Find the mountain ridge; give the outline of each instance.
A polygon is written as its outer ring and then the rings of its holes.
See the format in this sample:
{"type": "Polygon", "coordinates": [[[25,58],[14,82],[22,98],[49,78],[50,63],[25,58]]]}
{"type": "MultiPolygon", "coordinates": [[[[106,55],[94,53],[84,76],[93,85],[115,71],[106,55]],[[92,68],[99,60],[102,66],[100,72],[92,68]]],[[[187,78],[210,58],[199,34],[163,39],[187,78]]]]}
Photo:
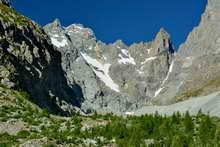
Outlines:
{"type": "Polygon", "coordinates": [[[79,101],[75,99],[76,95],[66,84],[66,80],[60,64],[61,60],[61,54],[55,50],[50,42],[49,38],[42,28],[34,22],[18,13],[13,9],[9,7],[4,3],[0,5],[1,12],[0,17],[0,75],[1,84],[9,88],[14,89],[21,89],[29,93],[32,97],[32,101],[39,105],[40,107],[44,107],[54,113],[69,114],[73,112],[75,106],[79,105],[79,101]],[[55,76],[57,78],[52,78],[55,76]]]}
{"type": "Polygon", "coordinates": [[[32,146],[66,146],[148,146],[219,146],[220,122],[220,74],[219,70],[220,62],[219,45],[220,31],[220,15],[211,9],[213,4],[216,8],[214,0],[212,4],[204,15],[203,22],[192,32],[187,41],[182,47],[181,52],[175,53],[172,45],[172,41],[169,34],[162,28],[152,42],[138,43],[128,47],[120,40],[112,44],[106,44],[96,39],[93,31],[78,24],[74,24],[69,27],[63,27],[58,20],[42,28],[34,22],[14,10],[0,1],[0,133],[0,146],[17,146],[21,147],[32,146]],[[199,50],[204,52],[198,54],[199,50]],[[176,103],[171,105],[165,104],[176,103]]]}
{"type": "MultiPolygon", "coordinates": [[[[204,86],[208,82],[217,78],[220,72],[218,68],[219,55],[218,54],[218,44],[213,44],[218,42],[218,18],[218,10],[219,2],[215,0],[210,0],[207,6],[206,12],[202,15],[202,20],[199,26],[192,31],[187,40],[181,47],[180,51],[176,53],[173,47],[170,35],[162,27],[153,41],[136,43],[129,46],[125,45],[120,39],[114,43],[107,44],[97,40],[94,32],[80,24],[73,24],[67,27],[63,27],[58,19],[52,23],[45,26],[43,30],[35,23],[18,14],[19,21],[7,19],[10,13],[14,13],[13,9],[7,7],[9,3],[1,2],[6,5],[1,8],[11,12],[2,16],[2,35],[4,38],[11,37],[15,42],[6,39],[6,43],[2,45],[4,55],[7,49],[11,53],[15,54],[18,63],[23,62],[19,57],[24,45],[26,53],[24,59],[28,61],[35,71],[28,70],[27,72],[36,72],[38,76],[33,76],[34,80],[29,79],[25,81],[22,76],[18,76],[21,80],[17,82],[13,82],[10,71],[5,70],[6,63],[2,62],[4,68],[1,83],[7,82],[18,87],[28,91],[31,95],[35,97],[39,91],[31,86],[25,86],[27,81],[32,85],[38,85],[38,81],[41,81],[39,86],[43,88],[45,95],[38,99],[40,103],[44,103],[45,97],[53,97],[46,101],[51,104],[42,105],[45,107],[56,107],[61,110],[70,111],[69,113],[78,109],[85,113],[89,113],[97,111],[101,113],[113,112],[117,114],[123,114],[127,111],[135,111],[146,105],[159,104],[169,104],[195,96],[200,96],[204,93],[208,94],[218,91],[218,87],[213,90],[204,86]],[[13,24],[16,23],[13,27],[21,29],[24,33],[27,28],[27,34],[33,33],[37,40],[26,45],[26,42],[20,42],[13,30],[9,30],[10,33],[4,33],[4,29],[13,24]],[[35,46],[46,51],[49,47],[49,53],[38,55],[38,51],[35,46]],[[49,63],[45,65],[45,69],[52,67],[51,71],[41,69],[41,64],[48,60],[49,63]],[[37,67],[32,63],[33,59],[38,63],[38,58],[46,58],[45,61],[40,59],[37,67]],[[14,47],[9,47],[7,43],[15,44],[18,49],[16,53],[14,47]],[[61,78],[53,79],[55,72],[57,77],[61,78]],[[33,25],[33,32],[28,28],[33,25]],[[206,36],[213,35],[212,40],[206,36]],[[50,65],[51,59],[55,60],[50,65]],[[65,89],[60,93],[61,88],[65,89]],[[6,20],[9,24],[5,25],[6,20]],[[210,47],[213,51],[209,52],[210,47]],[[42,76],[47,80],[41,79],[42,76]],[[18,40],[18,44],[14,43],[18,40]],[[52,93],[50,89],[54,89],[52,93]],[[201,42],[199,44],[194,42],[201,42]]],[[[25,37],[31,40],[31,36],[26,35],[25,37]]],[[[15,69],[18,73],[21,71],[15,69]]],[[[24,74],[22,72],[18,75],[24,74]]]]}
{"type": "MultiPolygon", "coordinates": [[[[213,0],[209,0],[205,11],[202,15],[200,24],[196,27],[194,29],[189,35],[185,43],[181,45],[179,51],[176,55],[176,57],[174,60],[174,69],[171,75],[172,80],[166,86],[159,97],[155,100],[162,104],[167,104],[175,102],[175,99],[181,99],[181,96],[184,100],[186,97],[201,96],[208,94],[212,91],[207,87],[204,91],[197,95],[197,91],[206,85],[209,81],[216,80],[218,81],[219,69],[218,65],[219,57],[219,50],[218,52],[219,44],[218,42],[219,38],[218,31],[219,33],[219,23],[218,25],[219,17],[219,1],[213,0]],[[166,101],[163,97],[167,97],[166,101]]],[[[218,91],[218,88],[214,90],[218,91]]]]}
{"type": "MultiPolygon", "coordinates": [[[[153,96],[156,89],[162,80],[166,78],[174,51],[170,35],[162,28],[155,37],[155,40],[148,43],[144,43],[134,44],[130,46],[126,46],[120,39],[114,43],[106,44],[96,39],[95,35],[91,29],[85,28],[81,25],[76,25],[74,24],[67,27],[62,27],[57,19],[51,24],[49,24],[44,27],[45,31],[49,34],[54,44],[63,55],[63,68],[67,73],[68,77],[72,77],[80,79],[77,83],[83,87],[82,83],[85,79],[80,78],[81,74],[77,75],[72,74],[72,72],[77,72],[79,65],[75,68],[75,64],[80,64],[81,65],[86,63],[92,69],[86,83],[86,85],[90,85],[92,75],[96,76],[92,78],[94,82],[92,85],[97,85],[95,89],[92,89],[93,96],[90,94],[84,99],[88,99],[90,104],[94,107],[91,101],[97,101],[97,95],[96,93],[103,93],[108,95],[111,97],[122,97],[130,97],[132,98],[119,98],[122,104],[119,104],[117,111],[121,112],[121,106],[125,112],[127,108],[132,102],[135,99],[131,97],[139,97],[139,104],[135,104],[131,109],[135,109],[135,107],[139,107],[148,101],[145,97],[148,97],[144,89],[148,88],[152,89],[149,95],[153,96]],[[150,72],[147,77],[143,74],[149,69],[157,71],[154,72],[161,72],[161,75],[153,75],[155,78],[155,85],[151,87],[142,82],[145,86],[141,86],[136,80],[132,80],[132,78],[146,79],[150,77],[150,72]],[[102,82],[108,87],[110,91],[102,90],[104,85],[98,88],[102,82]],[[126,70],[134,74],[131,76],[127,75],[126,70]],[[158,64],[151,63],[152,60],[157,60],[158,64]],[[134,86],[139,85],[143,90],[143,91],[134,86]],[[130,79],[135,83],[127,83],[130,79]],[[67,61],[69,66],[67,71],[66,65],[67,61]],[[70,59],[66,59],[67,53],[70,59]],[[81,56],[84,61],[81,64],[81,56]],[[62,46],[57,42],[63,43],[62,46]],[[58,21],[60,25],[56,25],[58,21]],[[139,53],[135,52],[139,49],[139,53]],[[70,52],[74,52],[72,56],[70,52]],[[141,53],[143,57],[139,57],[141,53]],[[164,67],[159,64],[164,64],[164,67]],[[157,68],[158,65],[162,68],[157,68]],[[133,89],[130,92],[129,88],[133,89]],[[97,91],[95,94],[94,91],[97,91]]],[[[87,93],[91,93],[89,86],[84,90],[84,94],[87,93]]],[[[103,98],[101,98],[101,102],[97,102],[99,107],[103,107],[103,98]]],[[[111,112],[112,106],[116,110],[114,103],[110,107],[106,106],[111,112]]],[[[107,105],[112,102],[104,102],[107,105]]],[[[114,100],[114,98],[109,98],[110,101],[114,100]]],[[[86,72],[84,70],[80,72],[86,72]]]]}

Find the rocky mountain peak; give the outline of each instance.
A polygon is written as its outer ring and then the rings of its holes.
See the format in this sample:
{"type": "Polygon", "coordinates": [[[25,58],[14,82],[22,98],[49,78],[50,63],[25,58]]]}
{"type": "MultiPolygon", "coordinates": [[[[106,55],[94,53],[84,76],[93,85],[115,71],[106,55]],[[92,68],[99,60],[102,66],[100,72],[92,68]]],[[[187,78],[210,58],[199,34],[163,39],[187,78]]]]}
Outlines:
{"type": "Polygon", "coordinates": [[[220,69],[220,63],[219,65],[220,57],[220,27],[219,23],[220,19],[220,0],[208,0],[206,8],[201,18],[201,21],[198,26],[194,28],[192,32],[188,36],[186,42],[181,45],[172,65],[173,69],[170,73],[170,80],[165,86],[158,97],[154,100],[162,104],[172,103],[175,100],[182,100],[189,99],[190,97],[206,95],[219,90],[220,86],[215,86],[215,82],[219,81],[220,69]],[[166,99],[163,98],[166,97],[166,99]]]}
{"type": "Polygon", "coordinates": [[[61,23],[59,19],[57,18],[53,21],[52,25],[54,25],[54,27],[61,27],[61,23]]]}
{"type": "Polygon", "coordinates": [[[96,39],[94,32],[89,28],[84,27],[84,25],[80,24],[73,24],[65,28],[65,30],[72,40],[78,40],[77,42],[79,41],[78,39],[80,38],[80,40],[84,40],[85,42],[85,40],[96,39]],[[78,37],[75,37],[76,36],[78,37]]]}
{"type": "Polygon", "coordinates": [[[170,39],[170,36],[168,32],[162,27],[159,32],[158,32],[156,36],[156,40],[169,39],[170,39]]]}
{"type": "Polygon", "coordinates": [[[52,40],[56,39],[58,42],[52,42],[62,54],[62,65],[63,69],[66,73],[69,83],[75,82],[82,87],[83,95],[85,99],[81,107],[83,111],[87,112],[88,109],[95,110],[100,109],[100,110],[120,112],[126,109],[136,109],[146,103],[151,98],[155,96],[167,80],[168,79],[172,56],[171,49],[173,51],[170,35],[162,28],[156,37],[156,40],[150,42],[134,44],[128,47],[121,39],[111,44],[107,44],[97,40],[93,32],[90,28],[87,28],[80,24],[73,24],[67,27],[62,27],[61,33],[54,31],[54,28],[45,27],[45,31],[48,33],[52,40]],[[60,46],[58,45],[65,40],[69,40],[67,44],[60,46]]]}
{"type": "Polygon", "coordinates": [[[74,30],[77,29],[85,29],[84,25],[82,24],[73,24],[69,26],[66,28],[74,30]]]}
{"type": "Polygon", "coordinates": [[[170,53],[174,53],[174,49],[172,43],[171,38],[168,32],[163,28],[161,28],[159,32],[157,34],[154,41],[153,42],[153,48],[154,48],[156,53],[160,53],[164,51],[169,51],[170,53]]]}
{"type": "Polygon", "coordinates": [[[51,30],[52,32],[51,33],[55,36],[59,35],[57,34],[61,35],[62,34],[64,30],[59,19],[55,19],[53,22],[45,26],[46,29],[47,27],[47,30],[51,30]]]}
{"type": "Polygon", "coordinates": [[[8,6],[11,7],[11,0],[0,0],[0,4],[3,4],[8,6]]]}
{"type": "Polygon", "coordinates": [[[127,47],[123,41],[124,40],[117,40],[113,45],[119,48],[127,48],[127,47]]]}

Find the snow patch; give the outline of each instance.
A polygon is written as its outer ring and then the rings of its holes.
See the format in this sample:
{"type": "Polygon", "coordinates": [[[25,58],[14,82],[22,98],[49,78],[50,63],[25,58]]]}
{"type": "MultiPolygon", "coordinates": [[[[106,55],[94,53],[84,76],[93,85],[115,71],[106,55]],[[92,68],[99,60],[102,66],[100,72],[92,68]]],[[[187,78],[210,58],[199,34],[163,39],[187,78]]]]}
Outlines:
{"type": "Polygon", "coordinates": [[[136,65],[134,58],[130,57],[125,57],[127,58],[123,57],[120,53],[119,55],[120,59],[117,61],[121,64],[131,64],[136,65]]]}
{"type": "Polygon", "coordinates": [[[121,47],[117,45],[117,46],[115,47],[120,49],[121,47]]]}
{"type": "Polygon", "coordinates": [[[89,48],[87,49],[92,50],[93,48],[93,46],[89,46],[89,48]]]}
{"type": "Polygon", "coordinates": [[[140,63],[142,64],[142,65],[148,62],[156,59],[158,57],[150,57],[144,60],[146,61],[140,63]]]}
{"type": "Polygon", "coordinates": [[[144,74],[144,71],[140,70],[138,70],[136,71],[140,74],[144,74]]]}
{"type": "Polygon", "coordinates": [[[107,58],[107,57],[103,55],[103,58],[106,62],[107,58]]]}
{"type": "Polygon", "coordinates": [[[89,64],[93,66],[93,68],[92,68],[95,73],[105,84],[107,86],[113,90],[117,92],[120,92],[119,87],[111,78],[109,74],[109,69],[111,65],[112,64],[106,63],[108,64],[103,64],[99,62],[95,59],[87,55],[88,54],[81,53],[81,54],[83,57],[87,62],[89,64]]]}
{"type": "Polygon", "coordinates": [[[125,57],[122,56],[122,54],[119,54],[120,59],[117,61],[121,64],[131,64],[136,65],[136,63],[133,57],[131,57],[131,56],[128,51],[129,50],[123,49],[121,49],[121,51],[124,55],[125,57]]]}
{"type": "Polygon", "coordinates": [[[66,46],[67,44],[68,46],[68,43],[66,39],[64,39],[61,41],[60,41],[55,38],[51,38],[52,44],[59,48],[62,47],[66,46]]]}
{"type": "Polygon", "coordinates": [[[154,97],[155,97],[160,94],[160,92],[165,88],[163,87],[165,83],[168,79],[170,75],[170,73],[171,73],[173,69],[174,62],[173,60],[170,66],[169,70],[166,77],[163,81],[160,88],[156,91],[154,97]]]}
{"type": "Polygon", "coordinates": [[[128,50],[124,49],[121,49],[121,52],[126,56],[130,56],[128,50]]]}
{"type": "Polygon", "coordinates": [[[129,116],[132,116],[136,113],[132,112],[125,112],[125,114],[129,116]]]}
{"type": "Polygon", "coordinates": [[[168,73],[166,77],[162,83],[162,87],[168,79],[170,75],[171,71],[172,73],[174,62],[172,62],[169,69],[168,73]]]}
{"type": "Polygon", "coordinates": [[[155,93],[154,97],[158,96],[160,93],[164,88],[165,87],[160,87],[155,93]]]}
{"type": "Polygon", "coordinates": [[[150,54],[150,51],[152,48],[148,49],[147,50],[147,54],[150,54]]]}
{"type": "Polygon", "coordinates": [[[61,37],[57,34],[51,34],[52,37],[58,37],[56,38],[61,37]]]}

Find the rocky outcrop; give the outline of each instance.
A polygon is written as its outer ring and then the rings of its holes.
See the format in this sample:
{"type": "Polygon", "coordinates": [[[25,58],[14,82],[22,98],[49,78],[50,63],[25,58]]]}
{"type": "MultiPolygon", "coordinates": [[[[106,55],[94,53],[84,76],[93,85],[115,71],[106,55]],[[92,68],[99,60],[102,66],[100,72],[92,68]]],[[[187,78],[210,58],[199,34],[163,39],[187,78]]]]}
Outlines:
{"type": "Polygon", "coordinates": [[[51,112],[67,114],[72,113],[75,109],[76,106],[80,107],[82,98],[80,94],[80,89],[76,84],[74,85],[76,88],[72,88],[68,86],[66,81],[65,74],[62,69],[61,64],[61,54],[57,51],[56,51],[51,43],[49,38],[41,28],[34,22],[19,14],[12,9],[6,6],[7,5],[0,4],[0,12],[1,10],[0,19],[0,84],[5,86],[9,88],[20,89],[28,92],[31,96],[30,100],[36,103],[40,106],[44,108],[48,108],[51,112]],[[73,91],[77,89],[77,92],[73,91]]]}
{"type": "Polygon", "coordinates": [[[45,30],[49,35],[53,44],[62,55],[62,67],[67,76],[69,86],[74,88],[73,84],[76,83],[82,88],[84,100],[80,108],[86,112],[94,111],[107,112],[113,112],[118,113],[137,109],[149,102],[149,100],[157,95],[160,88],[165,82],[169,73],[171,66],[174,51],[169,34],[163,29],[158,33],[154,41],[147,43],[142,43],[134,44],[129,47],[127,46],[120,40],[112,44],[106,44],[97,40],[92,30],[79,24],[74,24],[67,27],[62,27],[58,19],[54,21],[54,22],[45,26],[45,30]]]}
{"type": "Polygon", "coordinates": [[[0,4],[3,4],[9,7],[11,7],[11,0],[0,0],[0,4]]]}
{"type": "Polygon", "coordinates": [[[189,35],[186,42],[182,44],[176,57],[173,64],[173,69],[171,72],[167,82],[160,93],[157,98],[154,99],[157,104],[165,104],[172,103],[193,97],[202,95],[206,95],[216,91],[220,90],[219,86],[220,66],[220,27],[219,23],[220,19],[220,1],[216,0],[209,0],[205,12],[202,16],[199,26],[195,28],[189,35]]]}

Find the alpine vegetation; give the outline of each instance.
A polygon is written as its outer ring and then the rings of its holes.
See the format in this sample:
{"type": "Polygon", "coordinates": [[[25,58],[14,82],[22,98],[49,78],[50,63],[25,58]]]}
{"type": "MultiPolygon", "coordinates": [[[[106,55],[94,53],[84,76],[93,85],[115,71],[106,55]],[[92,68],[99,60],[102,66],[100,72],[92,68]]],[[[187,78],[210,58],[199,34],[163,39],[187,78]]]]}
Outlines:
{"type": "Polygon", "coordinates": [[[9,147],[13,146],[26,147],[34,146],[39,147],[54,146],[81,147],[85,146],[104,147],[137,147],[154,146],[177,147],[220,146],[220,41],[220,0],[209,0],[205,11],[198,26],[192,30],[187,39],[178,50],[174,49],[171,36],[164,28],[160,29],[152,41],[136,43],[128,46],[121,40],[107,44],[97,39],[95,33],[81,24],[74,24],[64,27],[58,19],[53,22],[42,27],[35,22],[19,13],[11,5],[10,0],[0,0],[0,147],[9,147]]]}

